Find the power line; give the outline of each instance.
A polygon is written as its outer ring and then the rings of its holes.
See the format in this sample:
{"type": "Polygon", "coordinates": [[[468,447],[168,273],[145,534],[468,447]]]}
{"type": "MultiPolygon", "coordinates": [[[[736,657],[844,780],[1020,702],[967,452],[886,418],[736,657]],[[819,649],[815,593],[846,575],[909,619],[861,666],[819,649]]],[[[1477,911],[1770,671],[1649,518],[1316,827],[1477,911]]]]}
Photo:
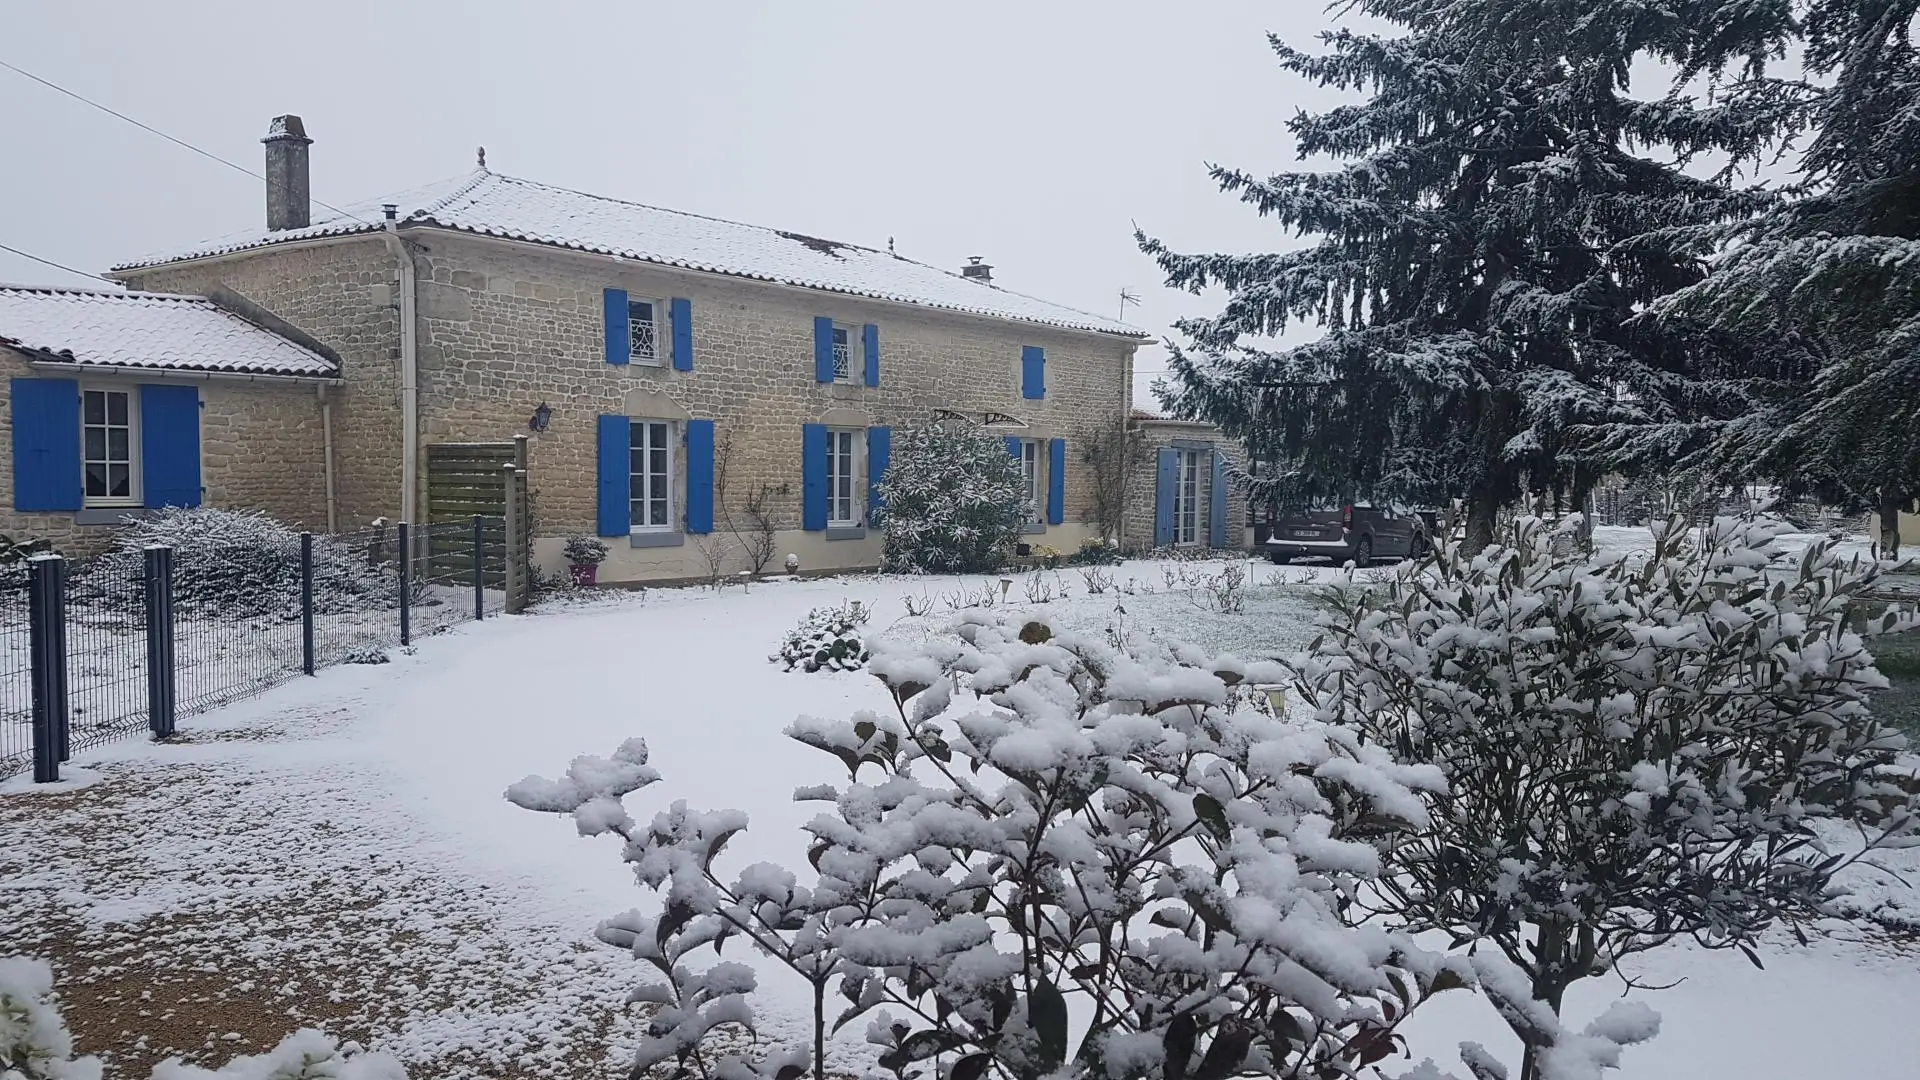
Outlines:
{"type": "MultiPolygon", "coordinates": [[[[187,142],[48,80],[0,59],[0,66],[66,96],[121,120],[183,148],[255,179],[266,181],[261,174],[187,142]]],[[[310,197],[310,202],[366,224],[366,219],[316,198],[310,197]]]]}
{"type": "Polygon", "coordinates": [[[122,283],[113,280],[100,275],[77,269],[49,259],[43,258],[4,244],[0,244],[0,250],[52,267],[77,275],[96,279],[119,287],[122,283]]]}

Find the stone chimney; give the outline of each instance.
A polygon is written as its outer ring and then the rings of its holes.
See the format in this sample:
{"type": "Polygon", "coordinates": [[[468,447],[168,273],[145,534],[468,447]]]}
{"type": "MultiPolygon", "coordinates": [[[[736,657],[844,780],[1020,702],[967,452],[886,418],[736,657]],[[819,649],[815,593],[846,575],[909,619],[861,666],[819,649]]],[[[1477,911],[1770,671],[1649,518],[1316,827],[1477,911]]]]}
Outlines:
{"type": "Polygon", "coordinates": [[[309,147],[312,140],[306,136],[301,118],[294,115],[284,115],[272,119],[268,135],[261,141],[265,144],[265,169],[268,230],[273,231],[304,228],[311,225],[309,169],[309,147]]]}
{"type": "Polygon", "coordinates": [[[961,268],[961,277],[984,284],[991,284],[993,266],[985,264],[982,256],[973,256],[968,259],[968,264],[961,268]]]}

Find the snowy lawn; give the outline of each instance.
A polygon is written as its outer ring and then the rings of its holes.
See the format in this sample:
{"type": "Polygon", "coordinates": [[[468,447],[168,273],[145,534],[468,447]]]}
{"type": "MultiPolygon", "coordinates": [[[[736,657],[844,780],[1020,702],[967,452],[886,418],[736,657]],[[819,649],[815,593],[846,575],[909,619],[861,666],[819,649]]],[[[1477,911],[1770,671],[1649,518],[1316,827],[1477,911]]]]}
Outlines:
{"type": "MultiPolygon", "coordinates": [[[[767,657],[809,609],[855,599],[873,611],[870,633],[924,636],[947,623],[952,605],[1000,589],[998,578],[912,580],[866,577],[600,597],[461,629],[380,667],[344,666],[184,724],[178,744],[119,743],[75,758],[99,782],[59,793],[0,793],[0,922],[7,948],[53,959],[83,1048],[137,1067],[174,1051],[207,1061],[262,1048],[307,1021],[378,1044],[432,1077],[617,1075],[638,1020],[618,1004],[644,973],[631,957],[590,941],[598,920],[652,900],[632,884],[612,842],[577,838],[569,821],[512,808],[501,791],[527,773],[556,774],[578,753],[606,754],[628,736],[645,736],[663,781],[629,800],[641,819],[681,798],[696,807],[744,809],[753,823],[722,858],[731,867],[767,859],[805,867],[801,823],[817,811],[789,800],[795,786],[845,777],[828,757],[778,734],[794,717],[892,708],[880,683],[864,673],[786,674],[767,657]]],[[[1902,937],[1841,926],[1805,949],[1782,937],[1756,973],[1743,957],[1679,945],[1635,963],[1636,976],[1680,986],[1644,996],[1668,1019],[1665,1034],[1626,1056],[1628,1077],[1907,1077],[1920,1057],[1920,1031],[1902,1021],[1920,990],[1920,948],[1902,937]]],[[[1114,583],[1095,596],[1080,570],[1011,575],[1005,607],[1029,610],[1028,588],[1066,622],[1098,630],[1113,621],[1249,656],[1291,653],[1313,634],[1310,589],[1339,571],[1255,563],[1240,614],[1221,614],[1206,581],[1226,564],[1134,563],[1104,571],[1114,583]]],[[[1510,1037],[1485,1002],[1451,994],[1406,1029],[1417,1051],[1450,1065],[1463,1038],[1508,1051],[1510,1037]]],[[[799,980],[761,963],[774,1014],[761,1034],[786,1043],[800,1032],[799,980]]],[[[1901,885],[1877,884],[1865,905],[1920,922],[1920,902],[1901,885]]],[[[1578,1028],[1622,987],[1597,979],[1573,995],[1568,1017],[1578,1028]]],[[[845,1064],[862,1053],[855,1024],[831,1053],[845,1064]]]]}

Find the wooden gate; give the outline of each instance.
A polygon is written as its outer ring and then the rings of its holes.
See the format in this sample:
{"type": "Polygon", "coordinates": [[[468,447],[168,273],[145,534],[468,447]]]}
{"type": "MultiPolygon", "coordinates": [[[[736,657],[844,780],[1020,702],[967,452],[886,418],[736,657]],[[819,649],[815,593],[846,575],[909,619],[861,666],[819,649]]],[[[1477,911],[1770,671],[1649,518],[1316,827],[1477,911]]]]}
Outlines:
{"type": "Polygon", "coordinates": [[[480,518],[481,579],[486,588],[504,590],[506,610],[511,613],[525,609],[530,591],[530,516],[528,502],[528,439],[522,435],[511,442],[442,444],[427,446],[427,514],[429,529],[426,572],[430,578],[445,577],[461,581],[471,580],[475,546],[473,523],[480,518]]]}

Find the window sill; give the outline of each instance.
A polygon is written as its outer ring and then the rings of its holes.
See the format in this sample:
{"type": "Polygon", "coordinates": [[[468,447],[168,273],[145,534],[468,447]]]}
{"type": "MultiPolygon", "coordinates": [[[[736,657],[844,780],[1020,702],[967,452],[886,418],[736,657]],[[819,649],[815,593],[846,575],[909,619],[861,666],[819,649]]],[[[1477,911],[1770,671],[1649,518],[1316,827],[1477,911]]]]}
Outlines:
{"type": "Polygon", "coordinates": [[[838,526],[830,525],[825,531],[825,539],[829,541],[856,540],[863,540],[866,536],[866,529],[861,526],[838,526]]]}
{"type": "Polygon", "coordinates": [[[130,520],[147,520],[152,516],[152,512],[138,505],[124,506],[93,506],[74,512],[74,525],[119,525],[130,520]]]}
{"type": "Polygon", "coordinates": [[[685,535],[678,531],[637,531],[630,534],[630,547],[635,549],[676,547],[685,545],[685,535]]]}
{"type": "Polygon", "coordinates": [[[1047,530],[1047,526],[1043,523],[1028,523],[1021,528],[1021,535],[1044,535],[1047,530]]]}

